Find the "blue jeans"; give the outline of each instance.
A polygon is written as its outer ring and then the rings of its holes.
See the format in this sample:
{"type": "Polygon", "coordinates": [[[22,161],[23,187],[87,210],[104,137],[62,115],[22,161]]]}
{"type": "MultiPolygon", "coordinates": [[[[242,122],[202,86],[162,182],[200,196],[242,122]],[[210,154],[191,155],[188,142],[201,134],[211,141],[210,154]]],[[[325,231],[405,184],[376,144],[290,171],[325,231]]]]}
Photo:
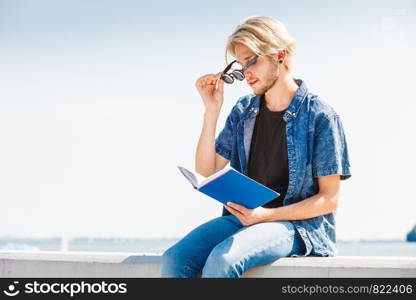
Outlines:
{"type": "Polygon", "coordinates": [[[215,218],[199,226],[190,232],[186,236],[164,252],[162,257],[161,272],[161,277],[189,278],[194,277],[208,277],[212,278],[239,277],[246,271],[254,267],[271,263],[282,257],[287,257],[293,254],[303,255],[306,249],[303,241],[292,223],[288,221],[281,221],[260,223],[245,227],[234,214],[215,218]]]}

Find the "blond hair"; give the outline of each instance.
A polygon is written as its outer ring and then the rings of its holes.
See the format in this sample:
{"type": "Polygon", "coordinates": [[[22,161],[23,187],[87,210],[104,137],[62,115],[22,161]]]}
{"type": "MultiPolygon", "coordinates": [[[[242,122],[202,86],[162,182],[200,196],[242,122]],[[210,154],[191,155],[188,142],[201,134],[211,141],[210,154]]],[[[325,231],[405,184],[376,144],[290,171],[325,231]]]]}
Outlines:
{"type": "Polygon", "coordinates": [[[235,46],[239,43],[243,44],[249,48],[258,55],[265,55],[273,58],[278,53],[284,50],[286,53],[283,63],[287,70],[291,71],[295,52],[295,41],[288,32],[284,24],[279,21],[269,17],[263,16],[253,16],[245,19],[242,24],[238,25],[235,30],[234,33],[229,36],[227,43],[225,55],[226,64],[228,64],[228,53],[235,57],[235,46]]]}

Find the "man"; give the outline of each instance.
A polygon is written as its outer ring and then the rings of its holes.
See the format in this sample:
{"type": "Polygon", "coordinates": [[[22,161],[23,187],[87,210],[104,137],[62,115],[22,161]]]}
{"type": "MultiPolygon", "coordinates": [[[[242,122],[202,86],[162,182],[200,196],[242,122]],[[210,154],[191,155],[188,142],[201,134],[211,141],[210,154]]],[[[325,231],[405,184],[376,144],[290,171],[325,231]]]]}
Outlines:
{"type": "Polygon", "coordinates": [[[297,256],[333,256],[337,254],[334,215],[340,196],[340,181],[351,177],[346,140],[342,124],[337,113],[317,96],[309,92],[304,82],[291,76],[295,43],[282,23],[269,17],[250,17],[243,22],[228,39],[226,57],[228,52],[237,59],[222,72],[202,76],[196,82],[196,87],[203,100],[205,108],[203,127],[196,151],[196,171],[206,177],[222,169],[229,163],[235,169],[278,192],[281,196],[262,206],[252,210],[231,202],[224,206],[222,216],[211,220],[197,227],[164,253],[162,259],[162,277],[225,277],[238,277],[253,267],[270,263],[282,257],[297,256]],[[224,82],[231,84],[236,78],[243,81],[244,77],[254,93],[241,97],[232,109],[219,136],[215,139],[216,125],[223,101],[224,82]],[[239,69],[228,72],[234,64],[241,64],[239,69]]]}

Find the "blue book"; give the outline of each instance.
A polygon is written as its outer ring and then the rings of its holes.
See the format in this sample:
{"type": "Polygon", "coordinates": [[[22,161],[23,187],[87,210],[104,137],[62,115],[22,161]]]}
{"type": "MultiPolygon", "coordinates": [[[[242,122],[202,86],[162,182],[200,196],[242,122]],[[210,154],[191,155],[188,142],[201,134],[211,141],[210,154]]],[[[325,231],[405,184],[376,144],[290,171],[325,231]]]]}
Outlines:
{"type": "Polygon", "coordinates": [[[226,205],[227,202],[231,202],[239,204],[247,208],[253,209],[263,205],[278,197],[280,194],[243,174],[231,167],[227,167],[208,177],[207,178],[197,173],[192,172],[183,167],[179,166],[178,167],[181,172],[189,181],[195,189],[226,205]]]}

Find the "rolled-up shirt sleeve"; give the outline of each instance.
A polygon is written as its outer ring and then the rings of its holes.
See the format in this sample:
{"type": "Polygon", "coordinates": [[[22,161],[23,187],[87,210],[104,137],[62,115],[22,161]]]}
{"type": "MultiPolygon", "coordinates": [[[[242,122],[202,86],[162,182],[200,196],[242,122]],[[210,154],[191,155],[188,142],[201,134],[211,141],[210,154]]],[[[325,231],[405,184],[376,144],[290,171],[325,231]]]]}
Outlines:
{"type": "Polygon", "coordinates": [[[226,120],[224,128],[221,131],[215,141],[215,149],[216,153],[229,160],[231,160],[232,154],[233,139],[235,135],[234,129],[235,127],[233,121],[233,110],[235,109],[232,109],[226,120]]]}
{"type": "Polygon", "coordinates": [[[324,115],[320,120],[318,128],[315,133],[314,149],[313,154],[313,160],[312,164],[314,177],[318,177],[330,175],[339,174],[341,179],[344,180],[351,177],[350,166],[347,144],[343,126],[339,116],[336,114],[324,115]]]}

